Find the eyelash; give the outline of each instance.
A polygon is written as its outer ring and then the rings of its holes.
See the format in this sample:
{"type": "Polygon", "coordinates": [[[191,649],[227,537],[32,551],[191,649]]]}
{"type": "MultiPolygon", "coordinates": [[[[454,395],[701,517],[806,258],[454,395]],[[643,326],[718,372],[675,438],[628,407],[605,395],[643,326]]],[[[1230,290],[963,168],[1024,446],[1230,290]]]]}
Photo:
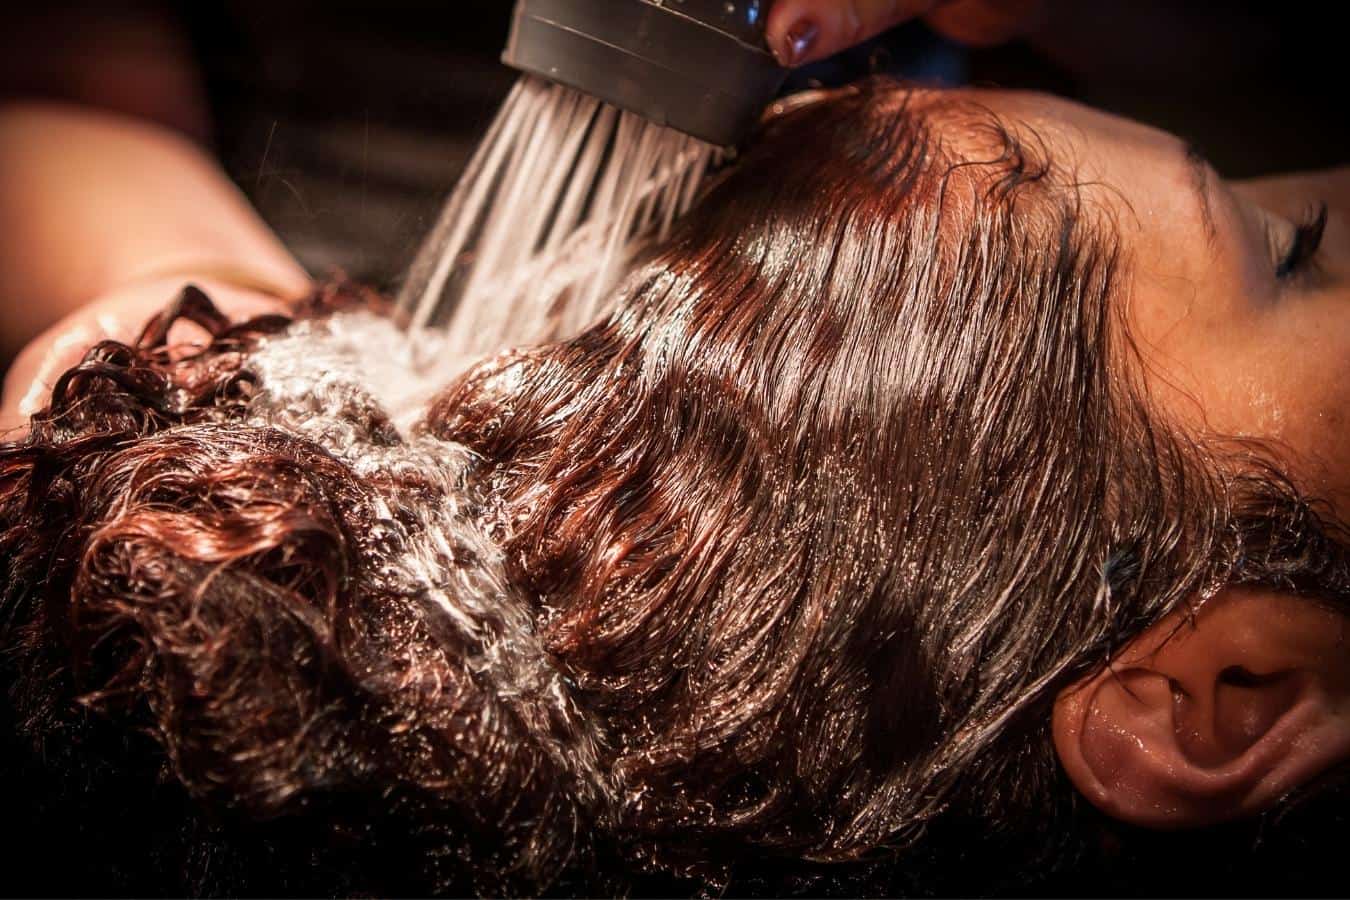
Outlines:
{"type": "Polygon", "coordinates": [[[1287,280],[1307,270],[1314,259],[1322,240],[1328,213],[1328,206],[1323,202],[1317,207],[1308,211],[1304,216],[1303,221],[1296,226],[1293,238],[1288,247],[1279,257],[1274,270],[1277,280],[1287,280]]]}

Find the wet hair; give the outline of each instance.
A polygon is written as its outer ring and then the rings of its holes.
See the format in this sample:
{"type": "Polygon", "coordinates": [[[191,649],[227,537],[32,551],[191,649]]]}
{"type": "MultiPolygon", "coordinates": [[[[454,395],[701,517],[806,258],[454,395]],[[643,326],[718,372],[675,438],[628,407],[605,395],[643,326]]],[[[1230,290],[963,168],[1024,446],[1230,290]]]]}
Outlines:
{"type": "Polygon", "coordinates": [[[925,890],[926,878],[974,847],[1060,848],[1075,825],[1091,818],[1056,765],[1048,730],[1053,697],[1158,618],[1231,582],[1262,582],[1343,603],[1349,581],[1339,533],[1257,444],[1197,439],[1165,420],[1151,403],[1118,311],[1129,264],[1111,222],[1044,140],[967,102],[872,82],[774,117],[740,163],[626,282],[613,312],[572,340],[515,350],[477,365],[443,392],[414,430],[400,430],[369,397],[259,403],[277,388],[257,353],[305,324],[375,300],[349,288],[327,289],[295,314],[232,324],[191,289],[132,345],[103,342],[60,379],[25,439],[0,448],[0,557],[7,568],[2,610],[12,729],[58,777],[52,795],[107,809],[154,797],[157,874],[179,892],[420,893],[925,890]],[[167,342],[170,323],[185,316],[208,330],[211,344],[188,352],[167,342]]]}

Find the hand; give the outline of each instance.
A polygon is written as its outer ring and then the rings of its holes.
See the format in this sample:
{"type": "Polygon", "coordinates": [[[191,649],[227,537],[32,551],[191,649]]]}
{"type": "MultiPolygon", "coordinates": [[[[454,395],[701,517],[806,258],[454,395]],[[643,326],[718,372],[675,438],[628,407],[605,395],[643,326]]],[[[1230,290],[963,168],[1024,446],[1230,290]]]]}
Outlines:
{"type": "Polygon", "coordinates": [[[770,12],[766,31],[769,45],[781,64],[794,67],[821,59],[868,39],[898,24],[920,18],[944,36],[963,43],[986,46],[1006,41],[1026,31],[1041,8],[1043,0],[776,0],[770,12]]]}

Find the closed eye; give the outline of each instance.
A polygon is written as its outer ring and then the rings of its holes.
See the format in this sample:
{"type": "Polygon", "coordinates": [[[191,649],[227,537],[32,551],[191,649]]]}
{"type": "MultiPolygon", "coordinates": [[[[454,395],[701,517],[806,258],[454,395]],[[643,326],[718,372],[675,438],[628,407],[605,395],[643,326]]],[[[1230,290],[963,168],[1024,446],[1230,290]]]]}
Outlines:
{"type": "Polygon", "coordinates": [[[1328,215],[1328,208],[1325,202],[1318,207],[1309,211],[1304,217],[1303,221],[1297,225],[1286,247],[1277,257],[1275,272],[1276,278],[1280,280],[1288,280],[1309,269],[1322,242],[1328,215]]]}
{"type": "Polygon", "coordinates": [[[1290,676],[1291,672],[1287,670],[1261,674],[1255,673],[1241,666],[1228,666],[1219,673],[1219,683],[1235,687],[1246,688],[1258,688],[1279,682],[1290,676]]]}

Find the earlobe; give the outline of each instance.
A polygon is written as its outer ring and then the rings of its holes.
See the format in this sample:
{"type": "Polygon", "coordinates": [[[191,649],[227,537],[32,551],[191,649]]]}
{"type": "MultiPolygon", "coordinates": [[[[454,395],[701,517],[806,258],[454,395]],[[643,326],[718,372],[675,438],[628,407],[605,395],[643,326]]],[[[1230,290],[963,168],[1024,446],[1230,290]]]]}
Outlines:
{"type": "Polygon", "coordinates": [[[1240,818],[1270,808],[1285,795],[1350,756],[1350,657],[1345,646],[1345,616],[1288,595],[1266,590],[1230,589],[1213,598],[1193,617],[1174,614],[1153,625],[1123,649],[1109,667],[1062,691],[1053,713],[1053,735],[1061,763],[1079,791],[1107,814],[1136,825],[1159,828],[1192,827],[1240,818]]]}

